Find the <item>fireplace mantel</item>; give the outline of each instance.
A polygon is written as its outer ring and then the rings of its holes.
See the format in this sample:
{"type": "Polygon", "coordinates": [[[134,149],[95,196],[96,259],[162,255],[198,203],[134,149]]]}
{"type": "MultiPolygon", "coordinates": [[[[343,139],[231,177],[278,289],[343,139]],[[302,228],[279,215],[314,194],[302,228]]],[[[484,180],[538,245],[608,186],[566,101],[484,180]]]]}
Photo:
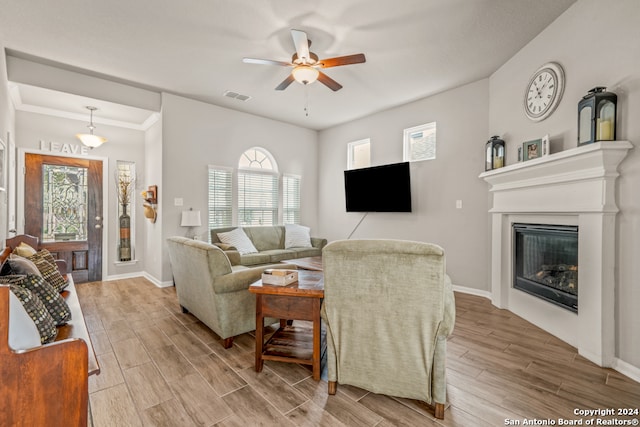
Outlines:
{"type": "Polygon", "coordinates": [[[612,366],[615,354],[615,287],[616,217],[617,211],[615,184],[619,165],[633,146],[629,141],[605,141],[583,146],[483,173],[479,176],[488,183],[493,197],[490,211],[492,228],[491,269],[491,292],[493,304],[511,311],[544,329],[577,348],[580,354],[601,366],[612,366]],[[524,223],[574,225],[579,227],[578,247],[579,257],[579,305],[577,314],[568,311],[513,288],[512,241],[512,223],[524,223]]]}

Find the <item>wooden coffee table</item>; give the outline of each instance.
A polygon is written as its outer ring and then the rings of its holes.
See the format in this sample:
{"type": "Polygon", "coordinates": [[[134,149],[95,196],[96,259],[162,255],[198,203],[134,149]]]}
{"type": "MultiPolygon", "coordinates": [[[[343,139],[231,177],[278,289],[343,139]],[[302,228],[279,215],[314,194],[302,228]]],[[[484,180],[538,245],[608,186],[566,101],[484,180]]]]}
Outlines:
{"type": "Polygon", "coordinates": [[[287,362],[311,365],[313,370],[313,380],[319,380],[321,373],[321,357],[326,344],[322,338],[320,311],[322,300],[324,296],[324,281],[322,272],[314,271],[299,270],[298,282],[285,286],[263,285],[261,280],[253,283],[248,290],[256,295],[256,343],[255,366],[256,372],[262,372],[264,360],[287,362]],[[265,342],[264,337],[264,317],[280,318],[280,328],[265,342]],[[288,325],[286,321],[294,319],[312,321],[312,329],[288,325]]]}
{"type": "Polygon", "coordinates": [[[283,260],[280,262],[290,264],[296,265],[300,269],[315,271],[322,271],[322,256],[315,256],[313,257],[298,258],[296,259],[283,260]]]}

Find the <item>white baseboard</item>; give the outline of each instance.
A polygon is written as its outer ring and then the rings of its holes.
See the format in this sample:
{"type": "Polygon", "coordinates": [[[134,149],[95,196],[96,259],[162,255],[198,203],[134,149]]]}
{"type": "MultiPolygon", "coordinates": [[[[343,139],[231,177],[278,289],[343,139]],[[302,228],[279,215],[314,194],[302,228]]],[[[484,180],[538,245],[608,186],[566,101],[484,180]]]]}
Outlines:
{"type": "Polygon", "coordinates": [[[108,276],[104,281],[110,281],[117,280],[134,278],[139,277],[143,277],[148,280],[157,287],[161,288],[165,287],[169,287],[174,285],[173,281],[167,281],[163,282],[146,272],[134,272],[130,273],[115,275],[108,276]]]}
{"type": "Polygon", "coordinates": [[[491,292],[474,288],[472,288],[456,285],[452,285],[454,291],[472,295],[479,296],[484,298],[491,299],[491,292]]]}
{"type": "Polygon", "coordinates": [[[630,364],[620,359],[616,358],[615,357],[612,368],[635,381],[640,382],[640,368],[630,364]]]}

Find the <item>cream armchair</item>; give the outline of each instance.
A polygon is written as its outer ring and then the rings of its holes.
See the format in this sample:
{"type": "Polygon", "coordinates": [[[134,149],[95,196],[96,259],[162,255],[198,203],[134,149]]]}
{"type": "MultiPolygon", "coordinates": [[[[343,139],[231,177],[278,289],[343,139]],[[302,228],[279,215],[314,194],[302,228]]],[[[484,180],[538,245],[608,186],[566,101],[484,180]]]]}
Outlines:
{"type": "MultiPolygon", "coordinates": [[[[177,236],[167,239],[170,259],[178,300],[184,312],[190,312],[222,338],[224,348],[230,348],[233,344],[233,337],[254,330],[256,325],[256,310],[255,295],[248,291],[249,285],[259,279],[265,268],[297,268],[293,265],[280,263],[253,268],[241,266],[232,266],[228,258],[221,249],[208,243],[177,236]]],[[[269,319],[273,323],[278,319],[269,319]]]]}
{"type": "Polygon", "coordinates": [[[325,292],[322,313],[327,331],[327,354],[329,394],[335,394],[338,383],[352,385],[380,394],[420,400],[434,406],[436,418],[443,418],[446,399],[445,363],[446,355],[446,340],[452,331],[455,320],[455,305],[451,282],[445,271],[445,258],[443,248],[433,244],[394,240],[352,240],[332,242],[323,249],[325,292]]]}

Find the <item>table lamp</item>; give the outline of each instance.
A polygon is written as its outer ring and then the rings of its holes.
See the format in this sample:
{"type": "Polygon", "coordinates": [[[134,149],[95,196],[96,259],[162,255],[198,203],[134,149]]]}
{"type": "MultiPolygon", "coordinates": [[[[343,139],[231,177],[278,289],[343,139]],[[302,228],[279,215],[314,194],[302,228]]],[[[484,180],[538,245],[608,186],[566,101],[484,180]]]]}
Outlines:
{"type": "Polygon", "coordinates": [[[181,227],[188,227],[186,237],[194,239],[196,238],[196,234],[193,231],[193,227],[201,227],[201,218],[200,211],[195,211],[191,208],[187,211],[182,211],[181,222],[181,227]]]}

